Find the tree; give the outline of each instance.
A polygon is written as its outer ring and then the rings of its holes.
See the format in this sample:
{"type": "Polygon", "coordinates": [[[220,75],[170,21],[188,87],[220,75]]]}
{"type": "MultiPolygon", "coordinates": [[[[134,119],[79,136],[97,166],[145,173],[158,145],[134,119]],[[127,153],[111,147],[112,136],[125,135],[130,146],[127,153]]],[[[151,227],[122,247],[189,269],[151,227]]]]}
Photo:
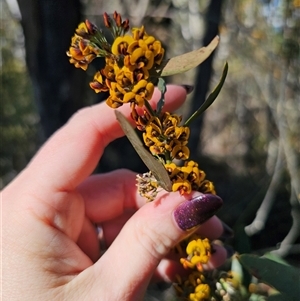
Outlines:
{"type": "MultiPolygon", "coordinates": [[[[195,89],[190,109],[190,115],[198,109],[204,102],[210,86],[211,78],[213,70],[212,69],[215,52],[213,52],[212,55],[197,68],[197,74],[195,78],[195,89]]],[[[223,1],[219,0],[211,0],[207,9],[205,17],[205,33],[203,37],[202,43],[204,46],[209,44],[212,39],[219,34],[219,28],[221,20],[222,7],[223,1]]],[[[203,121],[203,117],[201,117],[196,119],[191,125],[191,134],[190,145],[189,145],[192,150],[198,151],[201,147],[201,139],[200,139],[203,121]]]]}
{"type": "Polygon", "coordinates": [[[21,23],[23,28],[25,38],[26,60],[33,87],[35,101],[39,112],[44,138],[48,137],[66,122],[73,113],[83,106],[85,79],[85,75],[81,72],[69,64],[66,55],[69,45],[70,40],[78,24],[81,20],[81,11],[82,7],[79,0],[67,0],[63,1],[57,0],[46,1],[30,0],[19,0],[18,2],[22,17],[21,23]]]}

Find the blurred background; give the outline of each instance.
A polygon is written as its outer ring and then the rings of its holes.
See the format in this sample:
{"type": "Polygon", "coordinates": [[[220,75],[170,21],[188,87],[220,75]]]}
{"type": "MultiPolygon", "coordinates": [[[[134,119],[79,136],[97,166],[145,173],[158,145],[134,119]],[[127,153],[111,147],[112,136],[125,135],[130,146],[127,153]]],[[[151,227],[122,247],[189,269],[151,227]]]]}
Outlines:
{"type": "MultiPolygon", "coordinates": [[[[81,21],[88,19],[101,27],[103,12],[112,13],[116,10],[125,18],[129,18],[131,26],[145,25],[146,31],[161,40],[166,50],[166,57],[172,57],[207,45],[216,35],[220,35],[220,44],[212,56],[199,67],[186,73],[166,78],[167,82],[194,85],[195,89],[189,96],[180,111],[184,120],[201,105],[207,95],[219,81],[225,61],[229,63],[229,72],[224,87],[216,101],[202,117],[192,124],[191,157],[215,184],[217,192],[224,200],[224,206],[218,215],[237,233],[231,243],[238,252],[252,252],[260,254],[272,250],[299,267],[300,259],[300,212],[299,208],[300,196],[300,52],[300,0],[294,0],[199,0],[109,0],[53,0],[49,1],[27,0],[1,0],[1,23],[0,27],[1,49],[0,63],[1,71],[1,117],[0,184],[3,188],[19,173],[46,139],[67,121],[70,116],[80,108],[105,100],[107,95],[94,93],[88,85],[97,69],[101,68],[102,61],[95,62],[86,72],[69,64],[66,54],[76,27],[81,21]]],[[[123,167],[142,172],[147,170],[126,139],[119,139],[108,147],[96,171],[103,172],[123,167]]]]}

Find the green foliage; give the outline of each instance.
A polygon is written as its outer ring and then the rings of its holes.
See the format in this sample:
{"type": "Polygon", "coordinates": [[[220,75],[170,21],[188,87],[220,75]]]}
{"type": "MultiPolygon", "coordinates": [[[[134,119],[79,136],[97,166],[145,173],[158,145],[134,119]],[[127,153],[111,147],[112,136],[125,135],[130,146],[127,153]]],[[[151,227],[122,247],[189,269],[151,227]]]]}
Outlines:
{"type": "Polygon", "coordinates": [[[228,63],[226,62],[224,66],[222,76],[218,84],[210,94],[203,104],[195,111],[185,123],[185,126],[188,126],[192,121],[193,120],[202,114],[215,100],[219,94],[222,88],[226,78],[228,71],[228,63]]]}
{"type": "Polygon", "coordinates": [[[24,62],[16,57],[13,51],[12,43],[7,42],[7,47],[3,47],[1,52],[2,58],[2,67],[0,72],[1,82],[0,97],[1,101],[0,118],[1,143],[0,156],[0,169],[1,185],[4,185],[12,179],[14,175],[24,168],[36,149],[36,140],[37,132],[36,125],[38,120],[34,110],[33,99],[29,79],[25,71],[24,62]]]}
{"type": "Polygon", "coordinates": [[[279,296],[270,298],[270,300],[295,300],[299,300],[300,292],[300,275],[299,270],[287,264],[281,260],[276,260],[263,257],[254,256],[253,255],[244,254],[238,257],[242,265],[254,276],[259,280],[273,287],[277,290],[282,294],[281,299],[277,299],[280,297],[279,296]]]}

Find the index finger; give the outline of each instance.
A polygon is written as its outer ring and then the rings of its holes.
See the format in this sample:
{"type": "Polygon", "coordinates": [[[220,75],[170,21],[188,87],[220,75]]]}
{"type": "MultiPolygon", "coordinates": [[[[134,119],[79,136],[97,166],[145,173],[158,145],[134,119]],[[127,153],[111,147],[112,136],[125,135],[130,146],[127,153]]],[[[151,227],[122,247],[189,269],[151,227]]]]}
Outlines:
{"type": "MultiPolygon", "coordinates": [[[[106,146],[112,141],[124,135],[122,130],[115,117],[114,110],[106,105],[104,102],[84,109],[75,114],[66,125],[53,135],[47,143],[42,148],[26,169],[31,171],[26,176],[45,189],[50,189],[50,191],[68,191],[72,190],[80,184],[95,168],[106,146]]],[[[165,109],[169,111],[175,110],[184,102],[186,95],[186,90],[180,86],[169,86],[165,96],[166,100],[165,109]]],[[[130,117],[130,107],[125,105],[120,109],[125,116],[130,117]]],[[[153,104],[158,101],[160,92],[156,91],[150,103],[153,104]]]]}

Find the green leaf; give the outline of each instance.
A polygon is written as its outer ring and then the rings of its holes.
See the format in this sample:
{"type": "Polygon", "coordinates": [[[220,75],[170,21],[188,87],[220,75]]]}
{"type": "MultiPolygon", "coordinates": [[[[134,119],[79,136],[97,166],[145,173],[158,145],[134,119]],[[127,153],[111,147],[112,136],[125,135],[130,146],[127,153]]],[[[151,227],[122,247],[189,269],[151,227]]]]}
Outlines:
{"type": "Polygon", "coordinates": [[[210,43],[208,46],[200,48],[200,49],[189,52],[172,58],[167,61],[163,62],[160,67],[160,70],[157,70],[160,76],[168,76],[176,74],[185,72],[191,69],[196,67],[206,60],[215,49],[219,42],[219,36],[216,36],[210,43]]]}
{"type": "Polygon", "coordinates": [[[185,123],[184,125],[187,126],[196,118],[202,114],[215,100],[219,94],[222,88],[226,78],[228,71],[228,63],[226,62],[224,66],[222,76],[219,83],[218,84],[208,97],[204,103],[199,107],[197,111],[195,111],[185,123]]]}
{"type": "Polygon", "coordinates": [[[262,257],[262,258],[266,258],[282,264],[284,264],[288,266],[289,266],[289,263],[282,258],[278,256],[273,254],[274,253],[265,253],[262,257]]]}
{"type": "Polygon", "coordinates": [[[159,78],[158,83],[158,88],[161,93],[161,97],[157,104],[157,108],[156,111],[157,116],[159,116],[162,110],[165,103],[165,99],[164,96],[167,90],[166,84],[163,78],[159,78]]]}
{"type": "Polygon", "coordinates": [[[296,301],[299,300],[300,292],[300,271],[294,267],[271,260],[267,258],[246,254],[239,256],[238,258],[241,263],[250,273],[261,281],[273,287],[281,293],[289,297],[291,301],[294,300],[296,301]]]}

